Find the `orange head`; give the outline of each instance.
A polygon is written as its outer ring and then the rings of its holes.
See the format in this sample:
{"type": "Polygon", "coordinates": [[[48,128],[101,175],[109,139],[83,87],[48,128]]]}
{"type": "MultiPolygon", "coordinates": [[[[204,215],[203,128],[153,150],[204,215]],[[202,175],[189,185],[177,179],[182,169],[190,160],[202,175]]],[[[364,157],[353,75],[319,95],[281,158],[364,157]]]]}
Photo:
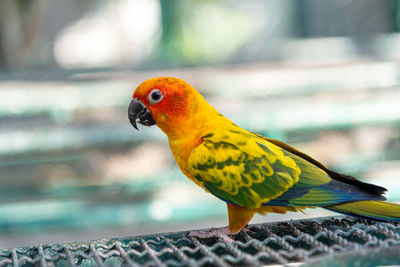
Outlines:
{"type": "Polygon", "coordinates": [[[200,114],[205,110],[212,110],[217,111],[208,105],[204,99],[191,85],[180,79],[172,77],[158,77],[145,81],[137,87],[133,95],[133,99],[129,107],[128,113],[131,124],[137,129],[137,122],[147,126],[156,125],[162,129],[168,136],[178,133],[185,134],[189,128],[194,129],[199,121],[200,114]]]}

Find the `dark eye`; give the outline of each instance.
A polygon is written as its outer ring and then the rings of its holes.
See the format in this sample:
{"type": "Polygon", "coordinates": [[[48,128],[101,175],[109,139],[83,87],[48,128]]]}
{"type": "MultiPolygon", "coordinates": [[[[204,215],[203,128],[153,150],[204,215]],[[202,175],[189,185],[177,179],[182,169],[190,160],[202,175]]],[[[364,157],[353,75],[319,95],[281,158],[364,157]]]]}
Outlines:
{"type": "Polygon", "coordinates": [[[148,100],[151,104],[155,104],[161,101],[163,97],[163,95],[159,89],[153,89],[148,95],[148,100]]]}

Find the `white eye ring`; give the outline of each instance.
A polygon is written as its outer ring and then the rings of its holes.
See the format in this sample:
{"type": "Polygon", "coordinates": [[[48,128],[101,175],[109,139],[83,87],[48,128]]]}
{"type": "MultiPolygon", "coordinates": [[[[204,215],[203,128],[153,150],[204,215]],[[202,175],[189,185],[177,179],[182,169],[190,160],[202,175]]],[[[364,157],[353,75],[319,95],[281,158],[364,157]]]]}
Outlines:
{"type": "Polygon", "coordinates": [[[147,97],[148,101],[152,104],[156,104],[160,102],[163,98],[163,95],[159,89],[153,89],[148,95],[147,97]]]}

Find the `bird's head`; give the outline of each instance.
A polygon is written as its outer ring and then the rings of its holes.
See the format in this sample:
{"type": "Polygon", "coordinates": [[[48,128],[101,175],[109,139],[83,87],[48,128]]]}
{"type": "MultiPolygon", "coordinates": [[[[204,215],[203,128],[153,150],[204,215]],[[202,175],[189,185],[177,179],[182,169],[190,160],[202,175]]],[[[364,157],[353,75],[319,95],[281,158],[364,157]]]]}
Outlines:
{"type": "Polygon", "coordinates": [[[189,122],[193,122],[199,110],[200,106],[205,110],[209,106],[202,97],[191,85],[180,79],[172,77],[159,77],[147,80],[140,84],[136,89],[133,95],[133,99],[130,103],[128,113],[129,119],[134,128],[138,129],[137,122],[147,126],[156,125],[168,135],[178,130],[182,133],[182,129],[190,126],[189,122]]]}

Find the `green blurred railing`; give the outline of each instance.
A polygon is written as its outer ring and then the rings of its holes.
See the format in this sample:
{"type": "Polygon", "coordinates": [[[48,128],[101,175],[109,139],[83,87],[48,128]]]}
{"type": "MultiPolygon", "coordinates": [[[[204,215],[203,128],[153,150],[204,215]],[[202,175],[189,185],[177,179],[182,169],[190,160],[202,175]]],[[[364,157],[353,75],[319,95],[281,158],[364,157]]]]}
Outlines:
{"type": "MultiPolygon", "coordinates": [[[[355,129],[370,127],[386,127],[390,133],[384,150],[353,151],[342,161],[334,165],[335,169],[360,177],[368,170],[381,168],[388,163],[398,164],[400,157],[399,149],[400,139],[400,84],[399,79],[400,67],[398,62],[354,62],[349,64],[308,67],[293,65],[278,70],[272,65],[253,65],[233,68],[181,70],[175,70],[145,73],[75,73],[65,80],[55,81],[29,81],[7,80],[5,75],[0,83],[0,204],[0,232],[70,227],[76,228],[111,225],[145,224],[155,220],[149,212],[155,202],[154,195],[161,190],[191,184],[172,163],[153,175],[137,175],[133,167],[122,181],[114,181],[108,177],[101,177],[100,166],[93,159],[93,153],[110,153],[132,149],[144,143],[155,143],[166,147],[166,137],[155,127],[148,129],[141,126],[139,134],[128,123],[126,111],[133,89],[143,80],[152,76],[169,75],[180,77],[190,82],[204,94],[209,101],[225,115],[245,128],[272,137],[279,138],[292,144],[308,142],[320,133],[329,132],[348,133],[355,129]],[[67,165],[79,170],[74,175],[89,172],[91,180],[84,175],[78,177],[66,177],[57,182],[42,179],[38,170],[44,166],[67,165]]],[[[192,206],[188,208],[171,205],[171,213],[168,218],[175,222],[225,216],[225,208],[210,203],[206,209],[203,199],[194,198],[192,206]]],[[[390,185],[390,200],[400,201],[400,185],[392,178],[386,186],[390,185]]]]}

